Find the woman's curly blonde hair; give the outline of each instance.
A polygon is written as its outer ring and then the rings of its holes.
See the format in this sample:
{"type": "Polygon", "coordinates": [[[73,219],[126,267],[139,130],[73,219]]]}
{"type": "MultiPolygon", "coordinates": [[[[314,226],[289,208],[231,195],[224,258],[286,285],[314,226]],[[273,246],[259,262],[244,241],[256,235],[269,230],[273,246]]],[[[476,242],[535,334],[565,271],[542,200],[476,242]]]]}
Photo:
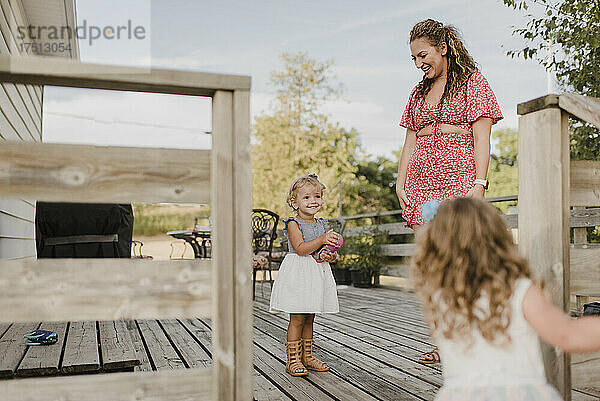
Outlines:
{"type": "Polygon", "coordinates": [[[518,254],[513,238],[496,209],[484,201],[468,198],[458,198],[443,202],[433,220],[417,233],[417,250],[412,262],[413,266],[412,273],[417,292],[424,302],[425,314],[434,331],[449,339],[456,337],[471,339],[471,329],[476,328],[487,341],[511,342],[507,330],[511,316],[510,298],[517,279],[523,277],[531,278],[528,262],[518,254]],[[488,302],[482,305],[480,299],[488,302]]]}
{"type": "MultiPolygon", "coordinates": [[[[420,38],[425,38],[431,46],[438,47],[445,43],[447,46],[447,52],[446,56],[448,60],[447,80],[442,97],[442,101],[455,95],[461,87],[465,86],[472,74],[479,71],[475,62],[466,49],[460,37],[458,30],[451,25],[446,25],[432,19],[427,19],[416,24],[412,29],[410,33],[410,42],[420,38]]],[[[418,94],[423,97],[430,91],[433,80],[424,76],[417,89],[418,94]]]]}

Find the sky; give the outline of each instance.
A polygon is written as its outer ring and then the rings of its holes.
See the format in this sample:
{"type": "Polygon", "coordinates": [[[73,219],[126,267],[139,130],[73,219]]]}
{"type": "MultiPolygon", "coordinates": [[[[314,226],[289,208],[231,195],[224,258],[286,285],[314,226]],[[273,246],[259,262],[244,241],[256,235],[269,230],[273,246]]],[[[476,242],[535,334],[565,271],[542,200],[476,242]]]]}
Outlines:
{"type": "MultiPolygon", "coordinates": [[[[527,22],[521,13],[505,6],[501,0],[431,0],[425,1],[383,0],[360,1],[356,0],[262,0],[244,1],[222,0],[76,0],[78,25],[94,26],[121,25],[131,20],[133,26],[143,26],[145,39],[94,40],[90,45],[89,37],[80,40],[80,59],[85,62],[247,75],[252,78],[251,113],[253,117],[269,111],[274,89],[269,82],[271,72],[283,67],[278,55],[285,53],[307,52],[310,57],[322,61],[334,59],[333,72],[345,88],[341,98],[326,104],[323,109],[344,128],[357,128],[364,151],[369,154],[389,157],[402,146],[405,131],[398,124],[411,89],[422,77],[411,61],[407,38],[411,27],[420,20],[431,18],[456,26],[462,33],[464,43],[494,90],[505,118],[493,128],[517,128],[516,104],[547,94],[547,74],[537,62],[508,57],[507,50],[520,48],[524,42],[511,31],[527,22]]],[[[44,102],[43,141],[51,142],[210,149],[210,100],[197,97],[46,87],[44,102]]]]}

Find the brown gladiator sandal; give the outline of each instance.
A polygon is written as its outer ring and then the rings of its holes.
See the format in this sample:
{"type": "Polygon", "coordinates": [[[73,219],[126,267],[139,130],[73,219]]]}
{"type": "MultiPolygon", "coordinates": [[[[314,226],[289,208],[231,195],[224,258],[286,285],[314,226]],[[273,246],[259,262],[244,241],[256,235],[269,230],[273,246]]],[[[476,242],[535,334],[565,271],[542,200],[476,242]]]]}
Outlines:
{"type": "Polygon", "coordinates": [[[313,354],[313,338],[303,339],[302,356],[302,363],[307,369],[319,372],[325,372],[330,370],[326,363],[317,359],[313,354]]]}
{"type": "Polygon", "coordinates": [[[300,360],[302,352],[302,340],[298,340],[296,341],[288,341],[285,343],[287,356],[286,372],[295,377],[304,376],[309,375],[307,370],[300,360]]]}

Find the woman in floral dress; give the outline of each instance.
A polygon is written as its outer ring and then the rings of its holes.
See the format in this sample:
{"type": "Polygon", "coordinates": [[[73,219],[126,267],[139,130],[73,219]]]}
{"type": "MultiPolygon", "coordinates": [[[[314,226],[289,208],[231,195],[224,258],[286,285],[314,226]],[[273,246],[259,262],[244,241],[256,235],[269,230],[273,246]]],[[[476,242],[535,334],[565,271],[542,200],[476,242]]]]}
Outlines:
{"type": "MultiPolygon", "coordinates": [[[[456,28],[428,18],[416,24],[410,32],[410,48],[415,67],[423,71],[424,77],[412,90],[400,123],[406,130],[406,136],[399,164],[396,190],[407,226],[416,230],[425,223],[421,213],[422,204],[433,199],[440,201],[457,197],[473,197],[483,199],[488,185],[486,178],[490,155],[490,140],[491,126],[503,118],[494,94],[460,39],[456,28]]],[[[439,363],[439,355],[436,349],[421,356],[419,363],[439,363]]]]}

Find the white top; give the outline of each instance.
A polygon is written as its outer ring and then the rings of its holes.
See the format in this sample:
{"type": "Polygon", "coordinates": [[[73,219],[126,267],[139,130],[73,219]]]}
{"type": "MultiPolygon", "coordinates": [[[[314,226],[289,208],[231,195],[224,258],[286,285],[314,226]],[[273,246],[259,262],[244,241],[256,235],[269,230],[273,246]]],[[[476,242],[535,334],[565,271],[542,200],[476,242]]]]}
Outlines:
{"type": "MultiPolygon", "coordinates": [[[[529,325],[525,319],[522,310],[522,300],[527,290],[532,284],[529,279],[521,278],[516,281],[514,291],[510,301],[512,307],[511,320],[507,331],[512,341],[507,345],[495,345],[490,343],[482,337],[478,329],[474,327],[472,331],[472,343],[455,337],[451,340],[444,338],[441,332],[434,336],[435,342],[438,346],[443,367],[444,387],[466,387],[494,385],[538,384],[547,383],[541,351],[537,334],[529,325]]],[[[481,306],[487,306],[487,300],[480,300],[477,304],[481,306]]]]}

